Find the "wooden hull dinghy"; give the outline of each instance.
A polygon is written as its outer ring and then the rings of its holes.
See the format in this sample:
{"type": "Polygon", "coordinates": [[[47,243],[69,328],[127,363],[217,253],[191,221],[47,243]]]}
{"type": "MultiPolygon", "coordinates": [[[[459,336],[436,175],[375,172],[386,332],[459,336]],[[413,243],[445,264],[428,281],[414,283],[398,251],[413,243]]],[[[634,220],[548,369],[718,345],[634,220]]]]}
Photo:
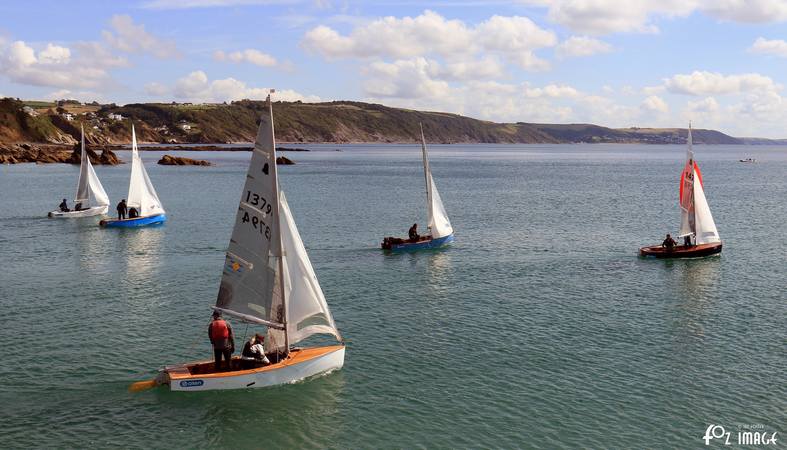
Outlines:
{"type": "Polygon", "coordinates": [[[100,221],[99,225],[104,228],[135,228],[147,226],[161,225],[166,221],[167,217],[156,192],[145,169],[138,151],[134,126],[132,123],[132,163],[128,194],[126,204],[129,209],[134,208],[138,211],[139,216],[133,218],[119,219],[107,219],[100,221]]]}
{"type": "Polygon", "coordinates": [[[454,241],[453,229],[438,191],[431,173],[423,129],[421,126],[422,148],[422,155],[426,188],[427,218],[427,224],[428,234],[420,236],[417,240],[393,237],[385,237],[380,245],[382,249],[389,252],[415,251],[439,248],[454,241]]]}
{"type": "Polygon", "coordinates": [[[422,236],[416,241],[392,237],[386,237],[381,244],[381,249],[392,252],[401,252],[432,249],[439,248],[454,241],[454,235],[450,233],[450,235],[435,239],[430,236],[422,236]]]}
{"type": "Polygon", "coordinates": [[[86,150],[84,134],[84,129],[82,126],[81,143],[80,174],[79,176],[77,190],[74,200],[75,205],[82,204],[79,210],[64,211],[56,210],[48,213],[48,218],[79,218],[88,217],[106,214],[108,210],[109,199],[91,164],[86,150]]]}
{"type": "Polygon", "coordinates": [[[716,243],[702,244],[687,246],[676,246],[671,249],[667,249],[666,247],[658,246],[643,247],[639,251],[640,256],[646,257],[665,258],[685,258],[702,257],[720,253],[722,249],[722,242],[716,243]]]}
{"type": "Polygon", "coordinates": [[[96,206],[76,211],[71,211],[65,212],[57,210],[58,211],[52,211],[48,213],[48,218],[77,218],[88,217],[107,214],[108,208],[108,204],[103,206],[96,206]]]}
{"type": "Polygon", "coordinates": [[[197,391],[259,388],[294,382],[339,369],[344,365],[345,347],[298,231],[286,198],[278,183],[272,109],[269,95],[267,102],[268,113],[262,115],[226,256],[214,311],[255,327],[267,327],[263,347],[273,364],[265,366],[256,366],[249,359],[233,358],[227,371],[215,371],[214,362],[189,363],[165,367],[154,380],[135,383],[128,389],[138,391],[166,384],[172,391],[197,391]],[[292,347],[315,334],[334,336],[339,344],[300,348],[292,347]]]}
{"type": "Polygon", "coordinates": [[[259,388],[291,383],[307,379],[317,375],[328,373],[343,368],[345,347],[341,345],[298,349],[293,347],[285,359],[271,365],[249,368],[243,368],[244,361],[240,358],[233,358],[231,370],[216,372],[213,361],[208,361],[167,367],[161,370],[155,381],[155,385],[168,385],[172,391],[198,391],[259,388]]]}
{"type": "Polygon", "coordinates": [[[99,226],[107,228],[132,228],[163,224],[166,220],[166,214],[157,214],[155,215],[123,219],[107,219],[99,221],[99,226]]]}
{"type": "Polygon", "coordinates": [[[686,258],[707,256],[720,253],[722,249],[722,244],[704,192],[702,176],[692,150],[692,132],[691,125],[689,123],[687,144],[688,143],[686,162],[681,174],[679,190],[679,202],[681,213],[681,222],[678,240],[685,239],[689,245],[676,245],[670,250],[660,245],[640,248],[639,253],[642,256],[661,258],[686,258]]]}

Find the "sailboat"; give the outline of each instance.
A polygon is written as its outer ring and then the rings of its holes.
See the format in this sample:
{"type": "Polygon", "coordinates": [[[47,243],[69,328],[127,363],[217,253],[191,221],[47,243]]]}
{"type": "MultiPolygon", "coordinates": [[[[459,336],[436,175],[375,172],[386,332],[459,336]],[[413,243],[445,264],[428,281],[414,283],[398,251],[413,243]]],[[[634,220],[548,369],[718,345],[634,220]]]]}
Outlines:
{"type": "Polygon", "coordinates": [[[382,249],[394,252],[437,248],[450,243],[454,241],[453,229],[450,222],[431,173],[423,129],[421,124],[421,131],[422,154],[426,189],[427,217],[427,234],[414,239],[409,238],[385,237],[381,245],[382,249]]]}
{"type": "Polygon", "coordinates": [[[213,310],[251,325],[267,327],[265,350],[273,364],[248,368],[241,357],[232,358],[229,371],[215,371],[213,360],[164,367],[155,379],[131,384],[130,391],[137,391],[158,385],[168,385],[172,391],[198,391],[257,388],[294,382],[342,368],[344,362],[345,348],[301,239],[284,193],[279,188],[278,181],[272,108],[269,95],[267,101],[268,112],[262,116],[225,259],[217,300],[213,310]],[[301,348],[293,346],[316,334],[331,335],[339,344],[301,348]]]}
{"type": "Polygon", "coordinates": [[[81,136],[81,154],[80,173],[78,181],[76,195],[74,200],[75,206],[75,210],[66,212],[58,210],[49,212],[47,217],[54,218],[74,218],[94,216],[107,213],[109,203],[109,199],[91,164],[86,150],[84,132],[84,128],[82,125],[81,136]],[[95,201],[95,205],[91,207],[91,196],[95,201]]]}
{"type": "Polygon", "coordinates": [[[684,240],[684,245],[679,245],[669,248],[660,245],[640,248],[640,255],[661,258],[700,257],[720,253],[722,249],[722,244],[708,204],[704,193],[702,175],[695,159],[692,147],[692,133],[691,124],[689,124],[687,144],[688,143],[686,162],[681,175],[679,193],[679,198],[681,213],[681,224],[678,238],[684,240]]]}
{"type": "Polygon", "coordinates": [[[134,127],[132,123],[132,163],[128,194],[126,203],[129,210],[136,209],[138,216],[125,219],[109,219],[100,221],[100,227],[116,227],[127,228],[161,224],[165,222],[166,215],[161,203],[141,160],[138,150],[134,127]]]}

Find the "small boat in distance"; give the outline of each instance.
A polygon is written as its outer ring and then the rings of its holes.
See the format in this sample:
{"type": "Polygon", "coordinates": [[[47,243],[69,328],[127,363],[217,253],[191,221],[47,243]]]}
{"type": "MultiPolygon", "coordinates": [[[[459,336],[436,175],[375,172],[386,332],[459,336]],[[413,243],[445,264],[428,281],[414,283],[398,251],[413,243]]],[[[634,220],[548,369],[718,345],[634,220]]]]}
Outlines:
{"type": "Polygon", "coordinates": [[[756,163],[756,160],[752,158],[746,158],[744,159],[740,159],[739,162],[746,163],[756,163]]]}
{"type": "Polygon", "coordinates": [[[267,112],[262,116],[226,256],[216,303],[213,309],[248,324],[267,327],[264,351],[273,364],[263,365],[237,357],[232,358],[228,370],[216,371],[213,360],[164,367],[155,379],[132,384],[128,390],[139,391],[159,385],[168,385],[172,391],[197,391],[258,388],[289,383],[342,368],[344,362],[345,348],[311,264],[285,197],[278,185],[273,120],[270,97],[267,98],[267,112]],[[332,335],[339,344],[300,348],[293,345],[315,334],[332,335]]]}
{"type": "Polygon", "coordinates": [[[679,194],[681,213],[681,226],[678,238],[684,238],[684,245],[678,245],[667,247],[662,245],[645,247],[641,248],[639,252],[641,256],[661,258],[675,258],[700,257],[720,253],[722,249],[722,243],[719,236],[704,193],[702,177],[700,170],[694,158],[692,143],[691,124],[689,124],[688,137],[687,160],[681,175],[679,194]]]}
{"type": "Polygon", "coordinates": [[[128,195],[126,203],[129,209],[136,209],[138,216],[124,219],[108,219],[100,221],[100,226],[110,228],[129,228],[163,224],[166,219],[165,211],[150,180],[139,155],[134,127],[132,123],[132,161],[128,195]]]}
{"type": "Polygon", "coordinates": [[[80,172],[75,199],[74,198],[75,209],[70,211],[64,211],[58,210],[49,212],[47,217],[54,218],[76,218],[100,215],[107,213],[110,201],[93,168],[86,150],[84,132],[84,128],[82,125],[81,134],[81,151],[80,172]],[[91,206],[91,196],[95,201],[95,206],[91,206]]]}
{"type": "Polygon", "coordinates": [[[428,233],[415,239],[409,238],[385,237],[381,245],[382,250],[394,252],[439,248],[454,241],[453,229],[450,222],[431,173],[423,129],[421,124],[422,152],[426,191],[428,218],[427,227],[428,233]]]}

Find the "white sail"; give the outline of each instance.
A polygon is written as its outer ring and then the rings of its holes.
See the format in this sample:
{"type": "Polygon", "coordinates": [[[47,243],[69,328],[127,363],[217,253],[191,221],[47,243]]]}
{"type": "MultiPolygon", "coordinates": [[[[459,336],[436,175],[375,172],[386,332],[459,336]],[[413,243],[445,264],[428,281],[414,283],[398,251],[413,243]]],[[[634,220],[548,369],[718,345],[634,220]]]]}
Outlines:
{"type": "Polygon", "coordinates": [[[270,112],[262,117],[248,169],[230,242],[226,256],[216,307],[232,315],[247,321],[263,324],[276,328],[284,328],[285,322],[283,296],[279,287],[280,282],[279,269],[281,265],[281,240],[279,226],[278,190],[274,135],[272,116],[270,112]]]}
{"type": "Polygon", "coordinates": [[[287,329],[290,343],[294,344],[314,334],[330,334],[341,340],[340,336],[300,236],[283,192],[280,193],[281,220],[281,232],[284,255],[284,278],[287,318],[287,329]]]}
{"type": "Polygon", "coordinates": [[[138,152],[136,137],[133,123],[132,125],[132,164],[130,181],[128,194],[126,203],[129,208],[134,207],[139,211],[140,216],[150,216],[165,213],[157,194],[148,176],[138,152]]]}
{"type": "Polygon", "coordinates": [[[77,191],[74,201],[76,203],[82,203],[82,208],[87,208],[91,206],[90,200],[91,196],[96,200],[96,206],[105,206],[109,205],[109,199],[94,170],[87,154],[85,144],[84,129],[82,126],[81,143],[81,157],[80,174],[78,182],[77,191]]]}
{"type": "Polygon", "coordinates": [[[695,243],[699,244],[714,243],[721,242],[704,193],[699,172],[695,169],[694,183],[693,187],[695,226],[695,243]]]}
{"type": "Polygon", "coordinates": [[[425,178],[428,216],[428,229],[430,230],[432,238],[436,239],[450,235],[454,233],[440,196],[433,179],[430,168],[423,130],[421,125],[422,149],[423,161],[425,178]]]}

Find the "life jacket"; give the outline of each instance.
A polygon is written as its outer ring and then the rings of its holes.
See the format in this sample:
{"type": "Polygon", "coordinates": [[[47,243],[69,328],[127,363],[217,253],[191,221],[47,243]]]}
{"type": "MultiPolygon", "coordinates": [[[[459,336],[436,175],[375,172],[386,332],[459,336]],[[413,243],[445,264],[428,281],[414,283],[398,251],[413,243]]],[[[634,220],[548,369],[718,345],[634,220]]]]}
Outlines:
{"type": "Polygon", "coordinates": [[[211,339],[225,339],[229,338],[229,329],[225,321],[221,319],[210,322],[210,335],[211,339]]]}

